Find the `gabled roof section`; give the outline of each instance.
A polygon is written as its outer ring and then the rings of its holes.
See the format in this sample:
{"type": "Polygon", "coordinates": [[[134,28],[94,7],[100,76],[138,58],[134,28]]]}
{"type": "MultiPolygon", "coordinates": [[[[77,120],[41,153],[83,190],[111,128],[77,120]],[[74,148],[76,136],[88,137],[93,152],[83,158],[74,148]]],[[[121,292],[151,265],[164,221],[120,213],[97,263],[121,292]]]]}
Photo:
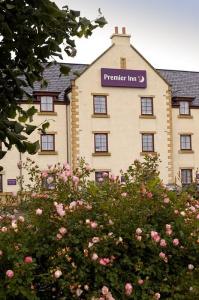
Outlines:
{"type": "Polygon", "coordinates": [[[71,83],[71,80],[75,79],[77,77],[86,69],[88,65],[82,64],[73,64],[69,63],[61,64],[68,67],[71,69],[68,75],[63,75],[63,73],[60,77],[60,63],[57,63],[45,68],[43,74],[44,79],[47,80],[48,84],[47,87],[45,87],[41,88],[41,86],[40,82],[35,82],[34,85],[34,89],[30,88],[31,87],[27,88],[26,89],[27,92],[32,95],[34,90],[35,91],[54,92],[60,93],[59,94],[58,100],[63,101],[64,101],[64,94],[66,89],[70,87],[71,83]]]}
{"type": "Polygon", "coordinates": [[[170,84],[165,77],[161,75],[161,73],[156,70],[158,69],[156,69],[148,62],[144,56],[142,56],[142,55],[136,48],[131,45],[130,45],[133,50],[148,64],[154,71],[166,84],[170,86],[170,84]]]}
{"type": "Polygon", "coordinates": [[[186,98],[194,98],[194,99],[191,105],[194,106],[199,106],[199,72],[190,71],[170,70],[158,69],[157,71],[170,83],[172,90],[172,97],[176,97],[181,98],[179,97],[186,98]]]}

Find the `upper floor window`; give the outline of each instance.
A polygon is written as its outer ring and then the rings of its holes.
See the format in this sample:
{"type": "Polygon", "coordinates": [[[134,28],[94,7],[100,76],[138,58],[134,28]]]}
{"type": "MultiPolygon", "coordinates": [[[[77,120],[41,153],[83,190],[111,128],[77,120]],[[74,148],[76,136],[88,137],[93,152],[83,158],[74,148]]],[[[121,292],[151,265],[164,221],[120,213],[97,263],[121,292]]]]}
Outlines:
{"type": "Polygon", "coordinates": [[[106,133],[96,133],[94,134],[95,152],[108,152],[108,134],[106,133]]]}
{"type": "Polygon", "coordinates": [[[53,134],[42,134],[41,137],[41,151],[55,151],[55,135],[53,134]]]}
{"type": "Polygon", "coordinates": [[[41,96],[40,99],[40,111],[43,112],[52,112],[54,111],[54,107],[53,98],[52,96],[41,96]]]}
{"type": "Polygon", "coordinates": [[[180,105],[179,108],[179,114],[182,115],[188,115],[190,114],[190,110],[189,103],[188,101],[180,101],[179,104],[180,105]]]}
{"type": "Polygon", "coordinates": [[[93,98],[93,104],[94,114],[107,114],[107,98],[106,96],[98,95],[94,95],[93,98]]]}
{"type": "Polygon", "coordinates": [[[153,98],[151,97],[142,97],[141,100],[141,115],[153,115],[153,98]]]}
{"type": "Polygon", "coordinates": [[[191,135],[180,135],[180,149],[183,150],[190,150],[192,149],[191,140],[191,135]]]}
{"type": "Polygon", "coordinates": [[[143,133],[142,136],[142,152],[154,152],[154,134],[143,133]]]}
{"type": "Polygon", "coordinates": [[[184,185],[191,184],[193,180],[192,177],[192,169],[181,169],[181,183],[184,185]]]}

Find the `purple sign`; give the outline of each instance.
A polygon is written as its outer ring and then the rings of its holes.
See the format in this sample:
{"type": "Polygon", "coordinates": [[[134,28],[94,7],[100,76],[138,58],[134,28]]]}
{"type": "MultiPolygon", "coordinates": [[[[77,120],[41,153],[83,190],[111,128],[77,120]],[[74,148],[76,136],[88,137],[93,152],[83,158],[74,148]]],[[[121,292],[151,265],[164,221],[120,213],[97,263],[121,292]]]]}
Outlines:
{"type": "Polygon", "coordinates": [[[101,85],[107,87],[118,87],[139,88],[147,88],[146,71],[144,70],[134,70],[120,69],[116,69],[102,68],[101,71],[101,85]]]}
{"type": "Polygon", "coordinates": [[[16,179],[7,179],[7,185],[16,185],[16,179]]]}

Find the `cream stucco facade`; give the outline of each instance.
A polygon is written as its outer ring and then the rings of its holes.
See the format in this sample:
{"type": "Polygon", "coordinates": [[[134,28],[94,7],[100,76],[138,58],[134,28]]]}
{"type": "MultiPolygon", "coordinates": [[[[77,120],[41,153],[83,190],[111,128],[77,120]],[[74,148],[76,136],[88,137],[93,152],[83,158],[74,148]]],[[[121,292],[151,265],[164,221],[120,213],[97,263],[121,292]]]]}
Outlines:
{"type": "MultiPolygon", "coordinates": [[[[49,164],[68,162],[75,168],[79,158],[83,158],[98,173],[105,171],[116,175],[120,175],[120,170],[125,171],[135,159],[142,160],[145,154],[159,154],[161,162],[159,166],[160,176],[165,184],[181,183],[183,169],[185,180],[190,181],[190,176],[194,179],[198,173],[199,163],[199,132],[198,128],[199,114],[199,100],[197,101],[196,88],[190,96],[190,90],[186,92],[186,84],[182,82],[181,78],[186,82],[186,76],[193,76],[199,84],[199,73],[193,74],[179,73],[182,71],[157,70],[131,45],[130,36],[123,30],[121,34],[117,31],[111,36],[112,45],[89,66],[79,65],[74,65],[74,70],[80,70],[80,76],[71,75],[66,78],[55,77],[53,69],[48,75],[53,84],[47,90],[41,89],[41,95],[51,96],[57,93],[57,98],[53,100],[53,111],[41,112],[41,97],[34,102],[38,112],[34,117],[34,123],[39,125],[47,119],[51,123],[46,133],[53,136],[53,146],[50,140],[47,146],[31,157],[44,171],[49,164]],[[101,72],[103,68],[119,71],[126,70],[140,70],[146,73],[147,86],[108,86],[103,84],[101,72]],[[104,105],[105,113],[96,113],[94,101],[95,98],[104,105]],[[183,93],[173,96],[179,86],[174,86],[176,82],[184,86],[183,93]],[[142,102],[148,99],[151,107],[144,107],[147,111],[143,113],[142,102]],[[188,111],[180,112],[180,105],[189,107],[188,111]],[[63,84],[58,84],[61,79],[63,84]],[[145,146],[149,148],[145,152],[145,146]],[[58,94],[63,96],[59,98],[58,94]]],[[[11,149],[1,162],[3,169],[0,174],[2,182],[1,188],[3,192],[15,192],[20,188],[9,179],[15,180],[19,175],[25,175],[25,181],[27,179],[23,169],[17,168],[18,161],[26,161],[27,154],[19,154],[16,149],[11,149]]],[[[31,136],[32,141],[41,139],[39,132],[35,131],[31,136]]],[[[29,106],[26,102],[22,102],[25,109],[29,106]]]]}
{"type": "MultiPolygon", "coordinates": [[[[114,34],[112,37],[112,46],[93,63],[80,77],[76,79],[73,88],[75,88],[76,94],[75,102],[78,103],[78,108],[75,112],[78,127],[75,136],[72,136],[73,141],[78,140],[78,147],[76,150],[76,157],[82,157],[97,171],[108,171],[117,175],[121,169],[126,170],[131,163],[136,159],[142,159],[143,155],[142,150],[141,133],[154,133],[154,152],[159,153],[161,158],[160,171],[161,176],[165,182],[173,182],[173,172],[169,169],[172,163],[171,146],[171,127],[172,125],[170,88],[168,84],[157,72],[130,44],[130,36],[125,34],[114,34]],[[146,70],[147,76],[147,88],[134,88],[102,87],[101,81],[100,71],[102,67],[120,69],[121,59],[125,59],[125,66],[127,69],[140,70],[146,70]],[[103,95],[107,96],[107,115],[101,116],[93,114],[93,95],[103,95]],[[94,133],[108,133],[108,153],[94,153],[94,133]],[[140,111],[141,107],[141,97],[153,97],[153,102],[154,112],[153,116],[142,116],[140,111]]],[[[73,104],[72,96],[71,100],[73,104]]]]}

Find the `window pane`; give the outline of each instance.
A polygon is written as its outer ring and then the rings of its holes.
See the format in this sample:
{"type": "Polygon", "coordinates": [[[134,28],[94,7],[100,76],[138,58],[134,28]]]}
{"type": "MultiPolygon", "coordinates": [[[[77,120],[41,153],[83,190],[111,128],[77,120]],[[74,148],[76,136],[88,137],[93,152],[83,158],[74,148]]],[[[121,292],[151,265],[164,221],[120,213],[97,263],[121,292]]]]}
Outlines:
{"type": "Polygon", "coordinates": [[[181,150],[190,150],[191,148],[191,136],[189,135],[181,135],[180,138],[180,142],[181,150]]]}
{"type": "Polygon", "coordinates": [[[152,115],[153,113],[153,99],[151,98],[141,98],[141,114],[146,115],[152,115]]]}
{"type": "Polygon", "coordinates": [[[192,182],[192,170],[190,169],[182,169],[181,172],[181,180],[182,184],[191,184],[192,182]]]}
{"type": "Polygon", "coordinates": [[[50,150],[50,151],[54,150],[54,135],[42,135],[41,138],[41,150],[45,150],[43,151],[50,150]]]}
{"type": "Polygon", "coordinates": [[[105,114],[107,113],[106,104],[106,96],[94,96],[94,113],[97,114],[105,114]]]}
{"type": "Polygon", "coordinates": [[[98,182],[102,181],[102,178],[109,176],[109,172],[107,171],[98,171],[96,172],[95,173],[95,181],[98,182]],[[104,176],[105,173],[106,176],[104,176]]]}
{"type": "Polygon", "coordinates": [[[179,113],[183,115],[185,114],[189,114],[190,113],[189,110],[189,102],[184,101],[180,101],[179,113]]]}
{"type": "Polygon", "coordinates": [[[107,134],[95,134],[95,151],[98,152],[106,152],[108,151],[107,138],[107,134]]]}
{"type": "Polygon", "coordinates": [[[153,134],[142,134],[142,151],[151,152],[155,151],[154,150],[154,138],[153,134]]]}
{"type": "Polygon", "coordinates": [[[41,111],[53,111],[53,97],[49,96],[41,96],[41,111]]]}

